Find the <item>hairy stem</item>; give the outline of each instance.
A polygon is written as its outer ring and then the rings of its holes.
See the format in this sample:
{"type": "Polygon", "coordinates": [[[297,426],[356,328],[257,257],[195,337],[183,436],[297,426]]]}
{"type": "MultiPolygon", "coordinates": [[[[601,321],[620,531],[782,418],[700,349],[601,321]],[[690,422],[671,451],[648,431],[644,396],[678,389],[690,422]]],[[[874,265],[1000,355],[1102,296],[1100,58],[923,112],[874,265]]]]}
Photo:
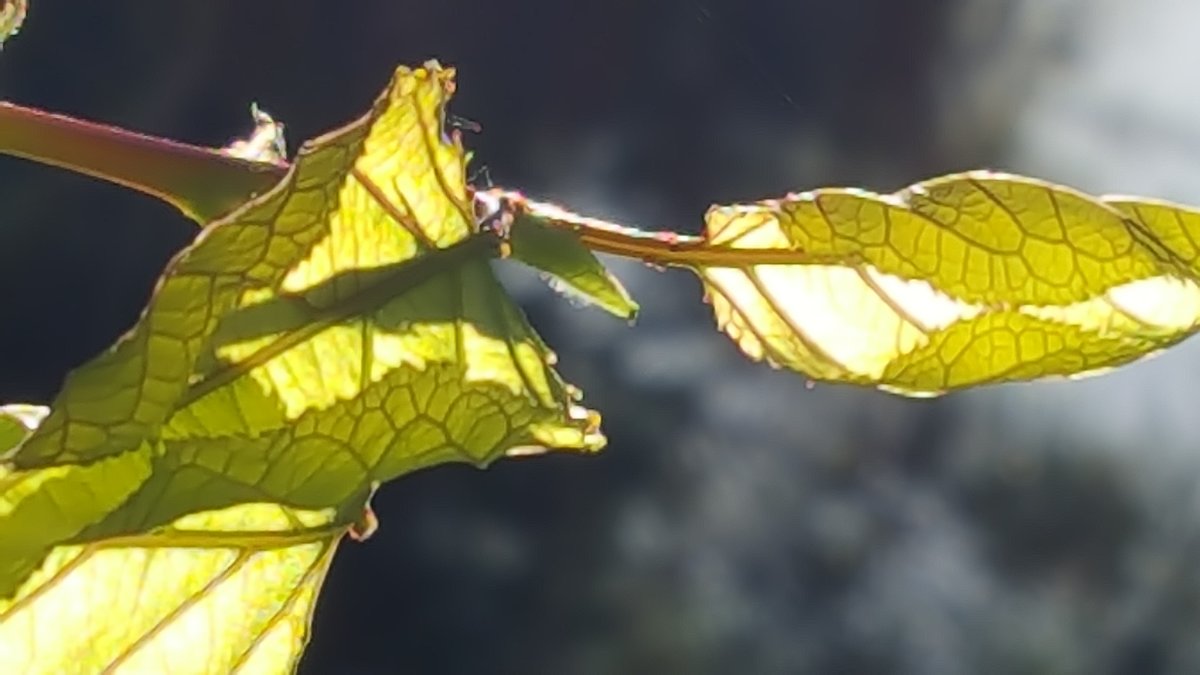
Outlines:
{"type": "Polygon", "coordinates": [[[77,172],[133,189],[166,201],[197,222],[205,223],[227,212],[255,194],[266,190],[279,181],[287,169],[286,165],[247,161],[229,156],[215,150],[7,103],[0,103],[0,152],[77,172]]]}
{"type": "MultiPolygon", "coordinates": [[[[804,251],[779,249],[752,249],[710,245],[703,237],[678,234],[670,231],[650,232],[624,227],[617,231],[558,221],[549,221],[552,226],[570,229],[576,232],[584,244],[591,250],[639,260],[652,265],[690,268],[705,267],[738,267],[758,265],[822,264],[822,260],[804,251]]],[[[845,256],[828,261],[844,264],[845,256]]]]}
{"type": "Polygon", "coordinates": [[[593,251],[634,259],[653,265],[691,268],[708,267],[741,267],[755,265],[844,264],[845,256],[830,256],[826,259],[805,251],[782,249],[753,249],[711,244],[705,237],[681,234],[671,231],[647,231],[570,213],[550,204],[539,203],[527,199],[519,193],[495,189],[481,195],[495,204],[505,203],[518,211],[541,219],[551,227],[567,230],[576,234],[584,245],[593,251]]]}

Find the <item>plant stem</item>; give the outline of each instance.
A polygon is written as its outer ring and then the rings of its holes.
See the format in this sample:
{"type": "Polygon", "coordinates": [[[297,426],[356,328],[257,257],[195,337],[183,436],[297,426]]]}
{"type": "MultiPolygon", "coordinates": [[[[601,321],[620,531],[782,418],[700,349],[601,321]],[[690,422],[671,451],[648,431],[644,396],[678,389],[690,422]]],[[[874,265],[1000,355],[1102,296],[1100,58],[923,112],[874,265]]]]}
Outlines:
{"type": "MultiPolygon", "coordinates": [[[[286,163],[257,162],[233,157],[216,150],[0,101],[0,152],[81,173],[148,194],[172,205],[201,225],[221,216],[280,181],[289,167],[286,163]]],[[[765,264],[819,264],[823,262],[802,251],[778,249],[744,249],[710,244],[706,238],[667,231],[644,231],[570,213],[551,205],[529,201],[518,193],[492,189],[478,195],[503,198],[551,226],[576,232],[583,244],[594,251],[635,259],[654,265],[683,267],[738,266],[765,264]]]]}
{"type": "MultiPolygon", "coordinates": [[[[678,234],[670,231],[650,232],[624,227],[619,231],[569,223],[550,221],[551,226],[570,228],[589,249],[642,261],[652,265],[690,268],[707,267],[738,267],[760,265],[821,264],[814,256],[803,251],[782,249],[749,249],[709,244],[704,237],[678,234]]],[[[844,257],[839,260],[844,264],[844,257]]]]}
{"type": "Polygon", "coordinates": [[[81,173],[139,191],[167,202],[201,224],[220,216],[278,182],[286,171],[287,165],[248,161],[228,156],[216,150],[51,113],[4,102],[0,104],[0,152],[81,173]]]}
{"type": "Polygon", "coordinates": [[[681,234],[671,231],[646,231],[568,212],[554,205],[530,201],[519,193],[496,189],[484,194],[498,203],[507,202],[520,212],[543,220],[548,226],[573,232],[589,250],[638,260],[652,265],[690,268],[713,267],[741,267],[757,265],[831,264],[845,264],[846,256],[830,256],[826,259],[805,251],[790,249],[750,249],[710,243],[706,237],[681,234]]]}

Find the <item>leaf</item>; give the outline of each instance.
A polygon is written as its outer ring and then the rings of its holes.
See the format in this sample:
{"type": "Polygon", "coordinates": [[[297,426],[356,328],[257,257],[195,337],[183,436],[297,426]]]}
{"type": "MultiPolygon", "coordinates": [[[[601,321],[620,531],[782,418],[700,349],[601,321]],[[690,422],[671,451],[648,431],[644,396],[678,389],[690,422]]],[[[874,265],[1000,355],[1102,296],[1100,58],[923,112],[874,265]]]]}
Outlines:
{"type": "Polygon", "coordinates": [[[0,663],[6,672],[38,674],[119,672],[140,673],[292,673],[307,637],[315,599],[342,529],[324,527],[330,514],[296,511],[271,504],[243,505],[221,512],[198,514],[179,520],[170,530],[117,542],[58,548],[12,601],[0,601],[0,663]],[[308,525],[303,533],[295,528],[297,521],[308,525]]]}
{"type": "MultiPolygon", "coordinates": [[[[147,452],[131,452],[120,457],[86,466],[67,465],[36,472],[12,471],[0,465],[0,597],[12,596],[18,582],[32,572],[54,543],[66,540],[76,535],[89,523],[119,506],[148,475],[149,460],[147,452]]],[[[48,408],[15,404],[0,407],[0,446],[9,452],[18,448],[47,416],[48,408]]]]}
{"type": "Polygon", "coordinates": [[[49,408],[42,406],[23,404],[0,405],[0,457],[11,451],[24,441],[49,413],[49,408]]]}
{"type": "MultiPolygon", "coordinates": [[[[517,214],[511,225],[510,241],[512,258],[550,275],[556,288],[595,304],[617,317],[632,321],[637,316],[638,306],[620,283],[582,242],[578,234],[570,230],[553,227],[551,220],[565,222],[566,218],[577,218],[548,205],[522,200],[515,202],[517,214]]],[[[503,195],[506,199],[518,197],[493,190],[494,197],[503,195]]]]}
{"type": "MultiPolygon", "coordinates": [[[[56,548],[36,573],[29,576],[11,599],[0,600],[0,671],[32,674],[73,672],[291,672],[305,641],[316,593],[346,519],[332,510],[304,512],[273,504],[249,503],[224,510],[181,517],[156,532],[56,548]]],[[[119,474],[136,457],[131,453],[85,466],[66,466],[21,473],[0,467],[0,558],[7,566],[19,558],[8,554],[22,536],[19,525],[40,532],[70,522],[89,498],[97,502],[116,485],[129,485],[119,474]],[[61,504],[72,513],[57,512],[61,504]]],[[[26,434],[34,429],[49,410],[36,406],[0,406],[0,425],[19,424],[26,434]]]]}
{"type": "Polygon", "coordinates": [[[432,64],[428,69],[400,69],[392,86],[364,119],[304,146],[282,184],[210,226],[170,264],[138,325],[113,349],[70,374],[48,420],[12,459],[22,468],[93,460],[134,448],[144,439],[155,437],[166,420],[183,402],[247,372],[287,407],[282,418],[268,406],[249,412],[274,425],[307,409],[347,398],[398,366],[423,367],[427,361],[479,361],[487,366],[468,365],[468,374],[502,376],[515,393],[534,395],[550,411],[558,411],[568,400],[564,387],[543,361],[549,357],[511,301],[495,299],[500,287],[483,261],[418,288],[419,299],[393,297],[398,291],[387,284],[387,268],[414,258],[420,252],[464,242],[476,230],[465,186],[465,158],[459,140],[442,137],[440,115],[453,85],[453,71],[432,64]],[[264,314],[263,325],[300,314],[304,327],[216,348],[209,342],[219,324],[237,311],[264,314]],[[474,308],[472,319],[488,318],[497,335],[479,334],[476,325],[453,314],[456,307],[474,308]],[[347,322],[346,313],[373,311],[377,315],[347,322]],[[501,374],[501,362],[520,363],[501,374]]]}
{"type": "Polygon", "coordinates": [[[1200,317],[1200,289],[1196,281],[1200,212],[1164,203],[1118,198],[1094,198],[1061,186],[1005,174],[973,172],[933,179],[888,196],[847,189],[820,190],[752,204],[712,208],[706,218],[706,250],[725,253],[720,262],[693,265],[705,284],[718,324],[747,355],[827,381],[870,384],[907,395],[933,395],[974,384],[1097,373],[1170,346],[1195,332],[1200,317]]]}
{"type": "Polygon", "coordinates": [[[313,597],[337,539],[354,524],[370,521],[367,500],[380,482],[445,461],[463,461],[482,466],[501,456],[555,448],[591,451],[603,447],[598,415],[574,404],[578,395],[549,367],[553,357],[496,280],[489,262],[500,250],[496,235],[478,230],[465,186],[465,157],[458,138],[442,135],[441,112],[453,88],[453,71],[431,62],[421,69],[399,68],[392,83],[364,119],[305,145],[281,184],[210,226],[169,264],[141,320],[114,348],[72,373],[41,427],[8,453],[12,464],[0,474],[0,598],[0,666],[1,672],[60,672],[66,663],[92,662],[157,672],[183,648],[196,672],[279,671],[289,668],[303,643],[313,597]],[[245,659],[267,659],[263,668],[250,668],[245,659]]]}
{"type": "Polygon", "coordinates": [[[61,465],[39,470],[18,471],[7,468],[0,469],[0,599],[11,597],[19,585],[41,562],[54,546],[76,537],[91,523],[98,521],[119,507],[150,476],[151,448],[145,445],[137,450],[86,465],[61,465]]]}
{"type": "Polygon", "coordinates": [[[0,48],[4,42],[18,32],[24,22],[28,8],[28,0],[0,0],[0,48]]]}

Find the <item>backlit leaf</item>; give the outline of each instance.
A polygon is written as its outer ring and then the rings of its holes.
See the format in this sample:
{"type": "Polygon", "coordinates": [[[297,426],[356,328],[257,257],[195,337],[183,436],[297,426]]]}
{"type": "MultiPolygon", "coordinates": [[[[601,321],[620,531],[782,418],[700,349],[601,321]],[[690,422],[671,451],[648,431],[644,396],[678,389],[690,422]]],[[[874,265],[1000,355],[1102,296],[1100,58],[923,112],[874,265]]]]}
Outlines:
{"type": "MultiPolygon", "coordinates": [[[[445,137],[440,120],[453,86],[453,71],[431,62],[419,70],[402,69],[365,118],[304,146],[280,185],[212,224],[169,264],[141,320],[114,348],[72,373],[43,423],[24,441],[5,440],[10,465],[0,470],[0,646],[0,672],[58,673],[74,664],[123,672],[287,672],[305,639],[313,599],[337,539],[355,523],[368,522],[366,501],[380,482],[448,460],[484,465],[499,457],[555,448],[591,451],[604,446],[597,415],[574,404],[577,394],[549,367],[554,358],[498,283],[490,266],[501,245],[495,234],[479,231],[465,183],[465,156],[457,136],[445,137]]],[[[0,439],[23,435],[10,414],[0,417],[0,439]]]]}
{"type": "MultiPolygon", "coordinates": [[[[137,673],[279,673],[291,671],[306,639],[314,600],[338,538],[346,526],[345,518],[331,509],[304,512],[277,504],[248,502],[235,507],[174,518],[166,515],[165,527],[120,538],[57,533],[57,539],[94,539],[89,544],[58,546],[31,576],[28,568],[14,597],[0,601],[0,672],[37,674],[118,672],[137,673]]],[[[82,466],[61,466],[29,472],[15,472],[0,466],[0,558],[7,566],[19,558],[9,554],[26,534],[77,522],[81,511],[127,513],[131,506],[93,505],[108,495],[122,496],[113,486],[135,484],[147,471],[129,481],[121,472],[138,459],[134,452],[82,466]]],[[[48,411],[36,406],[3,406],[0,421],[17,421],[26,432],[33,430],[48,411]]],[[[166,481],[166,473],[157,467],[152,481],[166,481]]]]}
{"type": "Polygon", "coordinates": [[[28,0],[0,0],[0,48],[4,42],[17,33],[24,22],[28,9],[28,0]]]}
{"type": "Polygon", "coordinates": [[[40,406],[24,404],[12,404],[8,405],[0,405],[0,458],[12,451],[28,437],[49,413],[49,409],[44,406],[40,406]]]}
{"type": "Polygon", "coordinates": [[[65,673],[291,673],[307,639],[314,602],[342,528],[321,527],[330,520],[328,514],[292,510],[273,504],[248,504],[223,511],[191,515],[160,533],[108,543],[58,547],[12,600],[0,601],[0,662],[7,672],[35,675],[65,673]],[[306,531],[297,530],[296,522],[309,524],[306,531]]]}
{"type": "Polygon", "coordinates": [[[248,413],[271,424],[354,395],[398,366],[423,367],[428,361],[470,361],[468,375],[502,377],[515,394],[530,394],[553,412],[567,399],[560,381],[546,366],[544,349],[508,299],[495,300],[499,289],[480,250],[472,262],[414,288],[414,296],[397,297],[391,267],[412,259],[420,252],[465,243],[475,226],[465,184],[465,157],[457,137],[445,139],[441,126],[442,107],[453,88],[453,71],[433,67],[414,71],[402,68],[392,86],[365,118],[304,147],[282,184],[211,226],[170,264],[141,321],[115,348],[71,374],[48,420],[13,458],[20,468],[90,460],[134,448],[145,438],[156,436],[163,423],[183,404],[247,372],[285,407],[281,418],[268,406],[248,413]],[[231,314],[251,315],[255,335],[212,345],[210,338],[231,314]],[[455,313],[460,307],[488,320],[491,334],[455,313]]]}
{"type": "MultiPolygon", "coordinates": [[[[638,306],[620,283],[582,242],[576,233],[566,229],[551,226],[547,220],[558,219],[563,223],[569,215],[549,205],[520,200],[516,217],[511,226],[510,240],[513,258],[550,275],[557,289],[596,305],[614,315],[631,321],[637,316],[638,306]]],[[[517,198],[514,194],[505,198],[517,198]]]]}
{"type": "Polygon", "coordinates": [[[1022,177],[974,171],[935,179],[888,196],[846,189],[819,190],[746,205],[715,207],[707,214],[705,249],[725,252],[718,262],[693,265],[704,281],[718,324],[749,356],[803,372],[814,379],[875,385],[909,395],[931,395],[970,385],[1097,372],[1163,349],[1194,333],[1200,318],[1200,289],[1195,280],[1200,213],[1170,204],[1118,198],[1093,198],[1070,189],[1022,177]]]}

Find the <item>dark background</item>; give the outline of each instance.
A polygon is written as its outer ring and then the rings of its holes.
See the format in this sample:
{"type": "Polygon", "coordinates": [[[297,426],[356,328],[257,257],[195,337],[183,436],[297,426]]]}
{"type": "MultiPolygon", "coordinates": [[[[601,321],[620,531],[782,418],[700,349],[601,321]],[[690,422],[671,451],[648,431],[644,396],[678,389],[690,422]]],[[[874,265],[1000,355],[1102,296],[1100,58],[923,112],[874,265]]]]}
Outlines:
{"type": "MultiPolygon", "coordinates": [[[[613,266],[644,306],[637,328],[556,298],[529,274],[505,276],[559,356],[562,370],[604,414],[610,445],[603,455],[501,462],[487,472],[444,466],[385,485],[375,504],[383,527],[370,542],[341,547],[319,603],[303,673],[1055,673],[1200,673],[1200,522],[1194,402],[1200,353],[1189,343],[1157,359],[1084,382],[994,387],[931,401],[912,401],[864,390],[819,385],[745,361],[713,327],[693,279],[617,260],[613,266]]],[[[1005,168],[1100,191],[1114,190],[1195,201],[1200,182],[1200,99],[1194,80],[1200,52],[1192,35],[1200,7],[1175,0],[452,0],[348,2],[309,0],[33,0],[28,25],[0,54],[0,98],[199,143],[219,146],[247,131],[252,100],[285,121],[293,145],[361,114],[397,66],[435,57],[460,69],[454,112],[484,125],[468,143],[496,183],[591,214],[647,227],[697,231],[706,206],[831,184],[890,190],[932,175],[967,168],[1005,168]]],[[[0,157],[0,401],[49,402],[66,371],[107,346],[134,321],[166,259],[194,235],[194,227],[163,204],[64,172],[0,157]]]]}

